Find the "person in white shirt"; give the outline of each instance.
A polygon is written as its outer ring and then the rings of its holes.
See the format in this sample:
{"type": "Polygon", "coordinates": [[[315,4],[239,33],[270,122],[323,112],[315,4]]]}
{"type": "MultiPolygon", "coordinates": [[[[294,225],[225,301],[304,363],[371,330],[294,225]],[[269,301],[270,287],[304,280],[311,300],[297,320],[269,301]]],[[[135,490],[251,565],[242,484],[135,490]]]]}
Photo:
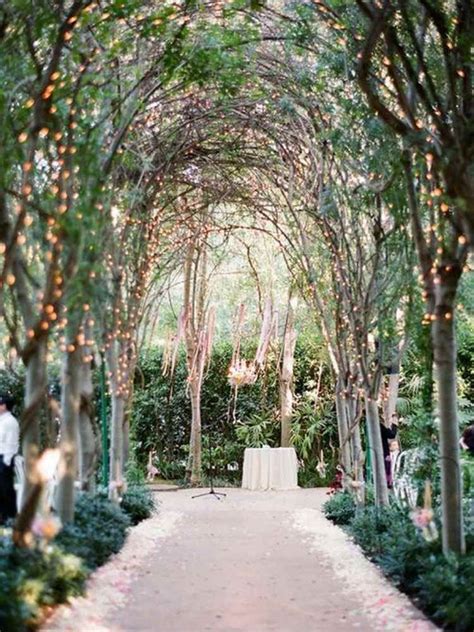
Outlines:
{"type": "Polygon", "coordinates": [[[16,496],[14,486],[14,456],[19,452],[19,424],[17,420],[11,412],[14,403],[12,397],[6,394],[0,394],[0,524],[4,524],[9,518],[14,518],[17,512],[16,505],[16,496]]]}

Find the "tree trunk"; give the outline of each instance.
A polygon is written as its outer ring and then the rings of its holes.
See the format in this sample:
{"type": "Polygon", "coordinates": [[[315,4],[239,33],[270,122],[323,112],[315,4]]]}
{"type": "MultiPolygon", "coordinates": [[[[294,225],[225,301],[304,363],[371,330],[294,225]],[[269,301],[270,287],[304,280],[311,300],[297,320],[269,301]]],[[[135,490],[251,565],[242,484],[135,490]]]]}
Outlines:
{"type": "Polygon", "coordinates": [[[61,403],[61,433],[60,448],[61,452],[60,471],[60,477],[57,492],[56,508],[63,523],[72,522],[74,518],[74,508],[75,492],[74,485],[77,473],[77,460],[78,444],[80,397],[80,375],[82,360],[81,348],[74,342],[74,351],[66,352],[63,362],[61,403]]]}
{"type": "Polygon", "coordinates": [[[94,413],[93,408],[93,390],[91,362],[82,362],[81,371],[80,401],[79,424],[79,478],[82,490],[91,491],[95,489],[95,471],[98,455],[98,445],[94,427],[93,417],[94,413]]]}
{"type": "Polygon", "coordinates": [[[346,404],[343,393],[344,385],[342,378],[338,377],[336,385],[336,411],[337,419],[340,454],[340,464],[342,465],[344,472],[344,488],[348,488],[350,480],[350,475],[352,471],[351,452],[348,421],[346,414],[346,404]]]}
{"type": "Polygon", "coordinates": [[[190,449],[190,481],[192,486],[198,486],[201,484],[202,472],[202,447],[201,424],[201,388],[200,383],[195,380],[190,385],[192,413],[190,449]]]}
{"type": "Polygon", "coordinates": [[[112,500],[118,501],[123,485],[123,424],[125,409],[125,402],[123,396],[119,394],[113,393],[111,401],[110,448],[109,495],[112,500]]]}
{"type": "Polygon", "coordinates": [[[281,447],[290,447],[291,421],[293,406],[293,396],[291,384],[291,380],[281,379],[280,382],[280,403],[281,425],[281,439],[280,443],[281,447]]]}
{"type": "Polygon", "coordinates": [[[293,410],[293,394],[292,390],[294,363],[294,356],[297,336],[294,326],[294,313],[290,297],[285,328],[283,347],[283,353],[279,387],[280,393],[281,436],[281,447],[290,447],[290,442],[291,419],[293,410]]]}
{"type": "Polygon", "coordinates": [[[123,435],[123,452],[122,459],[124,471],[126,471],[127,466],[130,454],[130,418],[129,401],[126,402],[128,403],[124,403],[124,413],[122,433],[123,435]]]}
{"type": "Polygon", "coordinates": [[[398,398],[400,377],[399,370],[399,366],[392,368],[393,372],[389,373],[387,401],[385,411],[386,411],[385,418],[385,423],[388,425],[392,424],[391,420],[394,413],[396,413],[396,406],[398,398]]]}
{"type": "Polygon", "coordinates": [[[458,279],[441,276],[437,289],[435,319],[432,325],[432,337],[436,380],[439,399],[441,490],[443,525],[442,533],[444,554],[451,552],[461,554],[465,552],[465,542],[463,530],[462,485],[459,452],[459,431],[457,414],[456,369],[456,350],[454,316],[455,299],[458,279]]]}
{"type": "Polygon", "coordinates": [[[119,387],[119,376],[118,349],[116,343],[112,343],[107,352],[107,362],[111,379],[111,408],[110,431],[109,482],[109,497],[118,503],[123,484],[123,427],[126,403],[123,389],[123,385],[119,387]]]}
{"type": "Polygon", "coordinates": [[[389,504],[387,483],[385,469],[385,465],[380,426],[379,414],[377,404],[370,396],[366,394],[366,409],[368,436],[372,466],[375,497],[375,505],[380,506],[389,504]]]}
{"type": "Polygon", "coordinates": [[[123,436],[123,469],[126,470],[130,455],[130,419],[134,395],[134,377],[137,365],[138,356],[136,351],[138,346],[137,340],[127,340],[126,344],[127,348],[122,350],[122,353],[126,354],[129,358],[129,363],[127,371],[127,376],[128,380],[126,392],[127,394],[124,405],[123,436]]]}
{"type": "Polygon", "coordinates": [[[79,478],[82,490],[87,491],[94,491],[95,487],[95,470],[97,462],[97,442],[91,419],[87,411],[81,411],[79,421],[79,441],[80,445],[79,458],[79,478]]]}
{"type": "Polygon", "coordinates": [[[353,479],[362,482],[364,479],[362,466],[363,462],[362,456],[363,456],[361,436],[360,428],[360,424],[357,419],[358,415],[358,399],[351,398],[346,401],[346,409],[347,423],[351,436],[350,445],[351,451],[352,471],[353,479]]]}
{"type": "Polygon", "coordinates": [[[429,413],[433,413],[434,403],[434,395],[433,386],[434,382],[433,367],[433,347],[431,337],[431,332],[429,327],[424,327],[422,335],[422,345],[420,345],[420,352],[422,355],[422,366],[424,367],[425,379],[422,386],[421,393],[421,398],[424,410],[425,410],[429,413]]]}
{"type": "Polygon", "coordinates": [[[35,469],[39,451],[39,411],[46,396],[47,384],[47,367],[46,363],[47,341],[44,339],[39,341],[37,347],[29,357],[26,363],[24,410],[21,421],[22,439],[22,451],[25,463],[25,488],[23,492],[23,503],[27,499],[36,483],[36,474],[35,469]]]}

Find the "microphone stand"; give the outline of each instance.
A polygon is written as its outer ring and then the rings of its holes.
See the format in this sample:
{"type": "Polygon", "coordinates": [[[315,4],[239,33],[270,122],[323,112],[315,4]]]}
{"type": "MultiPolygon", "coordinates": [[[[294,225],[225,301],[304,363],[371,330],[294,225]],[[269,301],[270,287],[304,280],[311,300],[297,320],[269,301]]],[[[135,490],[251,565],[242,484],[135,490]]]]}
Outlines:
{"type": "Polygon", "coordinates": [[[210,490],[207,492],[192,496],[192,499],[209,495],[213,495],[217,500],[221,500],[220,496],[225,497],[228,495],[222,492],[218,492],[214,490],[213,481],[213,473],[212,452],[210,434],[208,434],[208,441],[209,463],[209,475],[210,490]]]}

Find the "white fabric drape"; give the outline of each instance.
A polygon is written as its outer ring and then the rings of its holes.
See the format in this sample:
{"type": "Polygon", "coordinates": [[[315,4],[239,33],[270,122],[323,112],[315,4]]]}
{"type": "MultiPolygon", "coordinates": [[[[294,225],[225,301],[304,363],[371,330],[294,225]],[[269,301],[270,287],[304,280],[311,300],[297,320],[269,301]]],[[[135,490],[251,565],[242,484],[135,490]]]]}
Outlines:
{"type": "Polygon", "coordinates": [[[265,448],[245,448],[243,469],[242,488],[250,490],[289,490],[298,488],[297,481],[297,458],[294,448],[265,448]]]}

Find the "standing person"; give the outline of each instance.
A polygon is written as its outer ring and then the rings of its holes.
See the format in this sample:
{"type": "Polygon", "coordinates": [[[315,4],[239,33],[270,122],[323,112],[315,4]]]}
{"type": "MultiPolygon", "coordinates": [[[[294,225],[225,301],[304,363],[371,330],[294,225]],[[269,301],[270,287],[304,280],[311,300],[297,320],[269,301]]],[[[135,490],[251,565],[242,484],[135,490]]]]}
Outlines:
{"type": "Polygon", "coordinates": [[[16,496],[14,486],[14,463],[13,458],[18,453],[19,447],[19,424],[16,418],[12,415],[11,411],[14,403],[12,397],[6,394],[0,394],[0,524],[4,524],[7,519],[15,517],[17,512],[16,501],[16,496]]]}
{"type": "Polygon", "coordinates": [[[392,414],[390,426],[387,426],[381,422],[380,427],[382,442],[384,457],[387,485],[390,489],[393,487],[392,468],[392,461],[390,453],[390,441],[396,439],[398,428],[398,417],[396,413],[392,414]]]}

